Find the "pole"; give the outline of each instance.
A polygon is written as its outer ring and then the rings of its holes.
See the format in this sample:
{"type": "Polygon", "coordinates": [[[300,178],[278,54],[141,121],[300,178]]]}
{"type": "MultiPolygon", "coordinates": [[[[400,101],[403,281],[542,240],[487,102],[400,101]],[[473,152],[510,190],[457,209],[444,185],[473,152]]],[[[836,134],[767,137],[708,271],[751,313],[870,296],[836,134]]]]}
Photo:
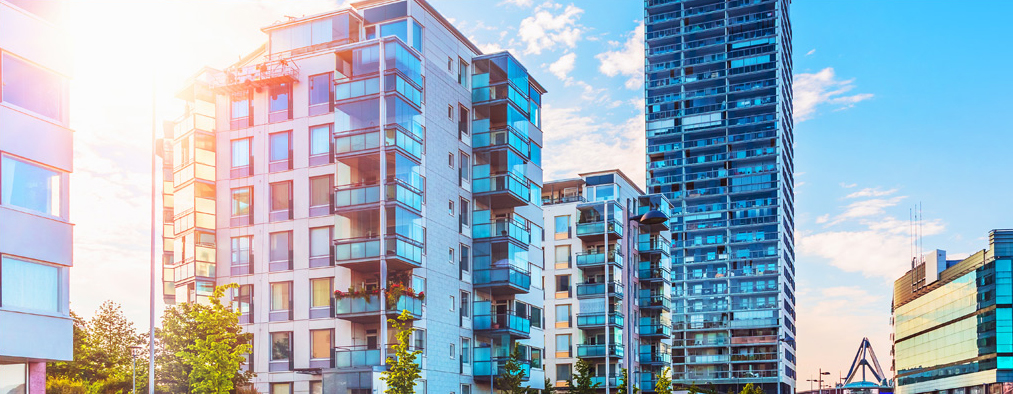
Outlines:
{"type": "Polygon", "coordinates": [[[156,143],[157,139],[156,118],[156,88],[155,77],[153,73],[152,78],[152,86],[151,105],[152,109],[151,126],[151,203],[150,222],[151,226],[150,243],[150,277],[149,310],[149,357],[148,394],[154,394],[155,368],[155,348],[154,344],[155,334],[155,302],[156,280],[156,209],[155,205],[156,201],[156,143]]]}
{"type": "Polygon", "coordinates": [[[610,266],[608,261],[609,257],[608,230],[609,232],[609,201],[605,200],[603,204],[604,216],[604,253],[605,280],[603,293],[605,302],[604,309],[606,318],[605,321],[605,374],[604,379],[605,393],[610,394],[609,379],[610,361],[609,350],[609,339],[610,334],[609,319],[609,288],[610,284],[609,277],[610,266]]]}
{"type": "Polygon", "coordinates": [[[132,356],[132,394],[136,394],[136,357],[133,353],[133,350],[131,350],[132,356]]]}

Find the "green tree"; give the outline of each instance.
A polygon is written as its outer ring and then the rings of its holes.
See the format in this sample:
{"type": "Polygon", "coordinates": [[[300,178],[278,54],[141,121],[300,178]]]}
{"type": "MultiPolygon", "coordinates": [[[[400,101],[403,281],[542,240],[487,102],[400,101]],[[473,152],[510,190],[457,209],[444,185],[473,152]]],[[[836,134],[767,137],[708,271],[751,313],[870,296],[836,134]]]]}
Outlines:
{"type": "Polygon", "coordinates": [[[628,371],[626,368],[622,368],[618,391],[618,394],[639,394],[640,390],[636,384],[632,385],[632,391],[627,390],[629,385],[628,382],[629,377],[628,375],[628,371]]]}
{"type": "Polygon", "coordinates": [[[656,394],[672,394],[673,388],[672,381],[669,376],[669,368],[666,367],[657,377],[657,380],[655,386],[655,390],[656,394]]]}
{"type": "MultiPolygon", "coordinates": [[[[56,362],[47,364],[47,374],[53,382],[53,392],[77,392],[83,389],[90,393],[126,393],[131,391],[133,372],[130,346],[143,347],[147,345],[147,337],[137,331],[132,322],[126,319],[119,304],[107,300],[100,307],[94,316],[89,320],[85,320],[75,313],[71,312],[73,322],[73,338],[74,360],[66,362],[56,362]]],[[[147,391],[145,383],[147,375],[146,363],[137,364],[138,389],[147,391]]]]}
{"type": "Polygon", "coordinates": [[[751,383],[747,383],[743,388],[740,394],[762,394],[764,393],[761,387],[757,386],[755,386],[751,383]]]}
{"type": "Polygon", "coordinates": [[[508,360],[504,368],[504,373],[497,378],[495,384],[496,389],[502,393],[511,394],[526,394],[530,391],[528,387],[522,387],[523,380],[525,375],[521,365],[518,361],[520,355],[517,343],[515,343],[508,360]]]}
{"type": "Polygon", "coordinates": [[[601,383],[592,383],[592,378],[593,374],[591,370],[591,365],[583,359],[578,359],[578,360],[574,367],[575,371],[573,378],[569,383],[570,389],[570,394],[594,394],[601,383]]]}
{"type": "Polygon", "coordinates": [[[225,290],[239,288],[237,284],[231,283],[227,285],[216,287],[210,299],[210,305],[195,309],[193,318],[197,325],[198,330],[206,335],[198,338],[183,350],[175,353],[189,369],[188,377],[192,393],[201,394],[227,394],[235,388],[234,378],[245,361],[245,354],[252,352],[252,347],[239,332],[229,328],[238,326],[239,313],[228,308],[220,302],[225,290]]]}
{"type": "Polygon", "coordinates": [[[244,359],[243,355],[251,351],[252,334],[244,333],[238,323],[238,313],[220,302],[226,290],[236,288],[235,283],[215,288],[208,303],[183,303],[166,309],[163,315],[162,327],[156,330],[157,349],[156,362],[159,390],[174,393],[226,393],[247,384],[254,375],[251,371],[240,372],[244,359]]]}
{"type": "Polygon", "coordinates": [[[556,392],[555,386],[553,385],[551,380],[549,378],[545,378],[544,386],[545,388],[541,390],[541,394],[555,394],[556,392]]]}
{"type": "Polygon", "coordinates": [[[415,362],[421,350],[409,351],[412,331],[410,320],[412,315],[405,309],[397,319],[387,319],[396,331],[397,342],[394,347],[396,357],[390,357],[386,360],[389,367],[387,371],[382,371],[380,379],[386,382],[387,386],[384,394],[414,394],[416,381],[421,375],[421,367],[415,362]]]}

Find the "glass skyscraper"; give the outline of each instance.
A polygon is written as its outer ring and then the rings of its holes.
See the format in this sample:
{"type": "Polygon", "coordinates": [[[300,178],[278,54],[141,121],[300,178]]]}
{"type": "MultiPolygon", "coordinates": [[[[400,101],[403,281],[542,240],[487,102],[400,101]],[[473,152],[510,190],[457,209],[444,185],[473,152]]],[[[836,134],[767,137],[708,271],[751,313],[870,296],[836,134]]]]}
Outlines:
{"type": "Polygon", "coordinates": [[[673,378],[677,383],[727,392],[751,382],[769,393],[791,393],[795,385],[795,314],[794,307],[793,182],[790,0],[645,0],[646,101],[648,193],[664,193],[676,206],[672,216],[673,378]]]}

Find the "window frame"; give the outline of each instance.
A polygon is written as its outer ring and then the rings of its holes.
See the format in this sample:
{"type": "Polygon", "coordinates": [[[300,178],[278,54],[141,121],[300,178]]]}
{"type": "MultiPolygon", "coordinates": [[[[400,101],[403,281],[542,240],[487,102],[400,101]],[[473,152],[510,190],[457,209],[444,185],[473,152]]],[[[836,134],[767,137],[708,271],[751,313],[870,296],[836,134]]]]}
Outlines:
{"type": "Polygon", "coordinates": [[[293,219],[293,181],[290,180],[286,181],[274,182],[269,184],[269,221],[273,222],[289,220],[293,219]],[[279,187],[285,187],[287,192],[285,196],[280,196],[281,200],[276,194],[279,187]],[[287,206],[281,208],[274,206],[277,201],[285,201],[287,206]]]}
{"type": "Polygon", "coordinates": [[[318,74],[310,75],[307,80],[307,84],[308,112],[309,116],[319,115],[333,112],[334,94],[334,77],[333,72],[327,72],[318,74]],[[314,92],[314,84],[315,78],[321,77],[326,75],[326,85],[328,89],[327,100],[328,101],[315,103],[313,102],[314,92]]]}
{"type": "Polygon", "coordinates": [[[272,84],[267,90],[268,101],[267,105],[268,113],[268,123],[273,123],[285,121],[292,119],[293,95],[293,82],[282,82],[277,84],[272,84]],[[279,96],[284,95],[285,110],[276,110],[272,108],[275,103],[282,100],[276,99],[275,96],[279,96]],[[276,92],[276,90],[285,90],[282,92],[276,92]]]}
{"type": "Polygon", "coordinates": [[[286,130],[268,134],[268,155],[269,171],[271,173],[290,170],[292,169],[293,155],[294,155],[292,143],[292,130],[286,130]],[[285,152],[285,158],[274,160],[275,147],[274,144],[275,138],[283,135],[286,141],[285,152]]]}
{"type": "MultiPolygon", "coordinates": [[[[1,153],[0,158],[0,205],[6,208],[64,221],[68,219],[66,191],[68,178],[66,172],[51,166],[7,153],[1,153]],[[49,199],[47,203],[49,211],[40,211],[32,207],[11,203],[10,196],[3,190],[13,190],[15,185],[5,186],[8,182],[13,182],[17,169],[13,170],[7,168],[11,161],[16,168],[20,166],[26,166],[37,171],[41,170],[52,174],[47,176],[48,181],[42,183],[47,184],[45,193],[49,199]],[[55,185],[56,190],[52,190],[55,185]]],[[[32,180],[32,184],[39,180],[32,180]]],[[[28,196],[37,198],[39,196],[28,196]]]]}
{"type": "Polygon", "coordinates": [[[254,199],[253,186],[243,186],[230,189],[231,208],[230,221],[232,226],[244,226],[253,224],[254,204],[254,199]],[[246,213],[237,215],[237,193],[244,193],[248,196],[248,202],[246,208],[246,213]]]}
{"type": "Polygon", "coordinates": [[[268,235],[269,244],[268,249],[269,272],[288,271],[293,270],[294,248],[293,242],[294,234],[292,230],[284,231],[270,232],[268,235]],[[283,236],[286,240],[287,246],[287,250],[281,249],[277,251],[275,249],[276,238],[279,242],[283,236]],[[281,253],[285,254],[285,259],[277,258],[281,253]]]}
{"type": "Polygon", "coordinates": [[[316,166],[333,163],[334,149],[332,138],[334,126],[333,122],[327,124],[323,124],[311,126],[308,129],[309,145],[309,166],[316,166]],[[314,132],[324,128],[325,126],[327,130],[327,151],[324,153],[314,153],[314,132]]]}
{"type": "MultiPolygon", "coordinates": [[[[270,282],[269,285],[270,292],[269,305],[269,321],[288,321],[292,320],[293,300],[293,290],[292,281],[282,281],[280,282],[270,282]],[[287,290],[287,296],[282,295],[287,298],[287,305],[284,305],[285,309],[276,309],[276,300],[275,296],[276,290],[276,286],[286,286],[287,290]]],[[[280,301],[284,303],[285,299],[280,301]]]]}

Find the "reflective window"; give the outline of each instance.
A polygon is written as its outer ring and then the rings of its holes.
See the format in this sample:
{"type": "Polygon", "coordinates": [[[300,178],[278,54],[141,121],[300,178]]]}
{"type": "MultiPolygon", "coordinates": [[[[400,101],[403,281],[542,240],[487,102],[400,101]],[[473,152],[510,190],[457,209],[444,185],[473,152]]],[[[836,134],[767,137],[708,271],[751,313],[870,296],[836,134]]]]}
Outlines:
{"type": "MultiPolygon", "coordinates": [[[[274,361],[288,360],[291,356],[291,332],[276,332],[271,334],[272,345],[271,348],[271,360],[274,361]]],[[[278,393],[273,386],[271,391],[274,393],[278,393]]]]}
{"type": "Polygon", "coordinates": [[[331,228],[329,227],[310,228],[310,257],[322,257],[329,256],[330,252],[331,236],[331,228]]]}
{"type": "Polygon", "coordinates": [[[0,262],[0,306],[7,308],[25,309],[53,313],[60,313],[59,299],[60,295],[60,271],[57,267],[35,263],[4,256],[0,262]]]}
{"type": "Polygon", "coordinates": [[[61,173],[5,155],[0,162],[0,204],[15,206],[57,217],[61,217],[61,173]]]}
{"type": "Polygon", "coordinates": [[[0,97],[3,101],[31,111],[59,122],[65,122],[64,100],[67,95],[67,84],[65,78],[56,74],[30,64],[22,60],[5,53],[0,60],[0,97]]]}
{"type": "Polygon", "coordinates": [[[318,125],[310,128],[310,155],[325,155],[330,153],[330,125],[318,125]]]}
{"type": "Polygon", "coordinates": [[[291,208],[291,200],[292,196],[291,189],[291,181],[274,183],[270,184],[271,200],[270,212],[278,212],[289,211],[291,208]]]}
{"type": "Polygon", "coordinates": [[[232,148],[232,155],[231,159],[233,168],[244,167],[250,165],[250,138],[243,138],[245,139],[234,140],[231,142],[232,148]]]}
{"type": "Polygon", "coordinates": [[[312,207],[329,206],[331,197],[332,187],[332,177],[328,175],[326,176],[322,176],[310,178],[310,206],[312,207]]]}
{"type": "Polygon", "coordinates": [[[289,160],[290,156],[290,146],[291,132],[282,132],[280,133],[275,133],[270,135],[270,161],[272,162],[289,160]]]}
{"type": "Polygon", "coordinates": [[[316,278],[310,280],[311,290],[311,307],[328,307],[330,304],[330,298],[332,290],[332,282],[331,278],[316,278]]]}
{"type": "MultiPolygon", "coordinates": [[[[292,383],[270,383],[270,394],[292,394],[292,383]]],[[[274,335],[279,334],[290,334],[288,333],[272,333],[272,339],[274,339],[274,335]]],[[[280,360],[286,360],[289,358],[286,355],[286,358],[280,360]]],[[[273,358],[271,360],[279,360],[273,358]]],[[[288,343],[287,338],[285,343],[288,343]]],[[[273,345],[272,349],[276,347],[273,345]]],[[[272,357],[274,354],[272,352],[272,357]]],[[[277,344],[278,342],[273,343],[277,344]]]]}
{"type": "Polygon", "coordinates": [[[271,262],[280,262],[289,261],[292,252],[291,241],[291,237],[292,233],[289,231],[270,233],[270,248],[269,257],[271,262]]]}
{"type": "Polygon", "coordinates": [[[570,215],[565,215],[563,216],[556,216],[554,219],[554,229],[555,239],[565,239],[570,237],[570,215]]]}
{"type": "Polygon", "coordinates": [[[328,329],[321,330],[310,330],[311,350],[311,359],[328,359],[331,357],[332,339],[332,330],[328,329]]]}
{"type": "Polygon", "coordinates": [[[408,19],[395,22],[388,23],[380,25],[380,33],[381,37],[396,36],[406,43],[410,43],[408,36],[408,19]]]}
{"type": "Polygon", "coordinates": [[[309,105],[328,104],[331,100],[331,95],[332,77],[330,73],[309,76],[309,105]]]}
{"type": "Polygon", "coordinates": [[[252,256],[252,236],[244,236],[242,237],[235,237],[231,239],[231,262],[232,266],[245,266],[250,264],[252,256]]]}
{"type": "Polygon", "coordinates": [[[0,393],[11,394],[27,394],[27,364],[0,364],[0,393]]]}
{"type": "Polygon", "coordinates": [[[291,85],[288,83],[282,83],[277,85],[271,86],[269,93],[269,111],[273,113],[276,112],[289,111],[290,105],[290,101],[291,85]]]}
{"type": "Polygon", "coordinates": [[[563,353],[570,352],[571,342],[571,334],[562,334],[560,335],[556,335],[556,352],[563,353]]]}
{"type": "Polygon", "coordinates": [[[232,217],[247,216],[251,214],[250,209],[252,202],[252,188],[248,187],[232,189],[232,217]]]}
{"type": "MultiPolygon", "coordinates": [[[[285,311],[290,310],[291,304],[291,282],[270,283],[271,291],[271,302],[270,311],[285,311]]],[[[273,360],[277,360],[276,358],[272,358],[273,360]]]]}

